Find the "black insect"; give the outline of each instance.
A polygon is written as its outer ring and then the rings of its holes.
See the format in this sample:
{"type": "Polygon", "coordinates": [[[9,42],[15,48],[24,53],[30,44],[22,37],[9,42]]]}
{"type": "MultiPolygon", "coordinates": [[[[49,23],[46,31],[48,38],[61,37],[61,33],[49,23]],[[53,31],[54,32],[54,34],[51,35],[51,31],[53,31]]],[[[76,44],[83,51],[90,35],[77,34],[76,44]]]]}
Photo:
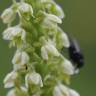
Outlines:
{"type": "Polygon", "coordinates": [[[73,39],[69,37],[70,45],[68,49],[69,57],[73,63],[76,67],[77,68],[81,69],[79,68],[83,67],[84,63],[84,58],[79,46],[79,45],[76,40],[77,39],[73,39]]]}
{"type": "MultiPolygon", "coordinates": [[[[76,69],[80,68],[79,69],[83,67],[84,63],[84,60],[83,53],[82,53],[78,43],[77,43],[76,39],[72,38],[69,36],[68,36],[70,43],[70,47],[69,45],[68,51],[69,59],[70,59],[72,63],[75,67],[76,69]]],[[[66,48],[62,48],[61,53],[63,56],[64,54],[64,49],[66,48]]]]}

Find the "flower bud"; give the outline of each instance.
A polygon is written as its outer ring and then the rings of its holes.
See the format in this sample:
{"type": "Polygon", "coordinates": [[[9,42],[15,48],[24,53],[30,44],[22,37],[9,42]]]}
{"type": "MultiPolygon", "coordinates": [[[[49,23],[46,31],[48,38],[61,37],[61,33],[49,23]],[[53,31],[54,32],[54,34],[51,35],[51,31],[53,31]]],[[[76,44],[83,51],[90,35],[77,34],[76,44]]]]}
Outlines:
{"type": "Polygon", "coordinates": [[[1,18],[3,21],[3,22],[7,24],[7,23],[11,23],[15,18],[15,14],[16,15],[12,8],[8,8],[6,9],[5,9],[1,16],[1,18]]]}
{"type": "Polygon", "coordinates": [[[27,88],[29,85],[36,85],[40,87],[43,87],[43,84],[42,79],[40,75],[41,74],[39,74],[35,72],[31,72],[33,73],[28,73],[25,78],[25,83],[27,88]]]}

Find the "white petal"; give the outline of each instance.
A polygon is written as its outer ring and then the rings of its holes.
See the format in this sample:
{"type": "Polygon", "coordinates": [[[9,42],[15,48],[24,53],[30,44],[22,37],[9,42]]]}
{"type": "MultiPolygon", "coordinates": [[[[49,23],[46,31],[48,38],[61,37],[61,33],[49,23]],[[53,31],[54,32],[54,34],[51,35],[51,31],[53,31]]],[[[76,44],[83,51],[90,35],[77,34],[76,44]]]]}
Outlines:
{"type": "Polygon", "coordinates": [[[13,8],[8,8],[6,9],[5,9],[1,16],[2,19],[4,23],[10,23],[14,20],[15,16],[15,12],[11,9],[13,8]]]}
{"type": "Polygon", "coordinates": [[[12,60],[13,65],[14,64],[18,64],[23,65],[28,63],[29,61],[29,57],[27,53],[23,51],[17,50],[12,60]]]}
{"type": "Polygon", "coordinates": [[[23,65],[19,64],[13,64],[13,67],[14,71],[21,70],[23,67],[23,65]]]}
{"type": "Polygon", "coordinates": [[[21,52],[18,50],[17,50],[12,60],[13,65],[14,64],[18,64],[21,60],[20,61],[21,57],[21,52]]]}
{"type": "Polygon", "coordinates": [[[64,11],[62,9],[59,5],[56,5],[56,10],[58,13],[58,17],[62,19],[63,18],[65,17],[64,11]]]}
{"type": "Polygon", "coordinates": [[[22,92],[27,93],[27,88],[22,86],[20,87],[22,92]]]}
{"type": "Polygon", "coordinates": [[[3,39],[6,40],[12,40],[13,38],[13,31],[12,33],[13,29],[12,27],[8,28],[3,32],[3,39]]]}
{"type": "Polygon", "coordinates": [[[48,56],[47,51],[45,47],[42,47],[41,50],[41,55],[44,60],[48,60],[48,56]]]}
{"type": "Polygon", "coordinates": [[[29,57],[27,53],[23,51],[21,54],[22,54],[21,57],[21,64],[27,64],[29,61],[29,57]]]}
{"type": "Polygon", "coordinates": [[[12,40],[16,37],[21,36],[21,40],[25,40],[26,34],[25,30],[23,29],[19,26],[13,26],[15,27],[10,27],[6,29],[3,33],[3,39],[6,40],[12,40]]]}
{"type": "Polygon", "coordinates": [[[60,35],[60,38],[62,45],[63,46],[67,48],[70,46],[70,42],[68,37],[66,33],[59,27],[57,27],[57,29],[60,35]]]}
{"type": "MultiPolygon", "coordinates": [[[[46,19],[47,19],[53,22],[58,23],[62,23],[62,20],[58,17],[57,16],[52,14],[47,14],[46,12],[46,19]]],[[[46,20],[46,22],[47,22],[47,21],[46,20]]]]}
{"type": "Polygon", "coordinates": [[[46,29],[56,29],[57,27],[57,23],[55,23],[53,22],[52,24],[52,21],[47,19],[46,17],[42,24],[42,27],[46,29]]]}
{"type": "Polygon", "coordinates": [[[56,57],[60,56],[60,55],[59,51],[55,48],[55,43],[50,40],[46,41],[45,43],[41,48],[41,57],[42,55],[43,59],[48,60],[48,56],[49,54],[53,56],[58,56],[56,57]]]}
{"type": "Polygon", "coordinates": [[[39,86],[42,87],[43,87],[43,84],[42,79],[40,75],[41,74],[39,74],[35,72],[31,73],[28,73],[25,78],[25,83],[27,88],[28,86],[28,82],[30,84],[34,84],[39,86]]]}
{"type": "Polygon", "coordinates": [[[56,49],[54,45],[50,44],[46,44],[46,46],[45,46],[48,52],[52,54],[54,56],[58,56],[56,57],[60,56],[60,55],[57,49],[56,49]]]}
{"type": "Polygon", "coordinates": [[[15,89],[15,88],[10,90],[7,95],[8,96],[29,96],[27,92],[27,89],[26,88],[21,86],[19,89],[15,89]]]}
{"type": "Polygon", "coordinates": [[[80,96],[79,93],[78,93],[72,89],[70,89],[69,92],[70,96],[80,96]]]}
{"type": "Polygon", "coordinates": [[[27,3],[23,3],[25,2],[21,3],[20,4],[19,8],[18,8],[20,12],[25,13],[26,13],[30,14],[30,12],[32,16],[33,15],[33,11],[32,6],[27,3]]]}
{"type": "Polygon", "coordinates": [[[62,96],[62,94],[59,88],[56,86],[53,92],[53,96],[62,96]]]}
{"type": "Polygon", "coordinates": [[[32,95],[33,96],[41,96],[39,92],[32,95]]]}
{"type": "Polygon", "coordinates": [[[13,37],[18,36],[18,35],[21,36],[21,40],[25,40],[26,34],[25,30],[23,29],[19,26],[14,26],[16,27],[11,27],[13,28],[12,33],[13,37]]]}
{"type": "Polygon", "coordinates": [[[26,33],[24,29],[23,29],[19,26],[15,26],[17,27],[13,27],[13,32],[12,30],[13,36],[14,37],[20,35],[21,36],[21,40],[25,41],[26,37],[26,33]]]}
{"type": "Polygon", "coordinates": [[[54,2],[51,0],[40,0],[42,4],[43,3],[45,3],[54,2]]]}
{"type": "Polygon", "coordinates": [[[18,76],[17,72],[13,71],[9,73],[8,73],[4,80],[4,87],[6,88],[10,88],[14,86],[14,83],[18,76]]]}
{"type": "Polygon", "coordinates": [[[71,89],[59,82],[55,87],[53,91],[53,96],[80,96],[77,92],[72,89],[71,89]]]}
{"type": "Polygon", "coordinates": [[[63,45],[63,46],[68,48],[70,45],[70,44],[67,34],[64,32],[61,33],[61,37],[63,45]]]}
{"type": "Polygon", "coordinates": [[[15,90],[13,89],[9,91],[7,95],[8,96],[16,96],[15,90]]]}
{"type": "Polygon", "coordinates": [[[62,84],[59,84],[58,86],[60,89],[63,95],[69,96],[68,88],[62,84]]]}
{"type": "Polygon", "coordinates": [[[69,96],[69,91],[67,87],[62,84],[57,84],[59,85],[55,86],[53,93],[53,96],[69,96]]]}
{"type": "Polygon", "coordinates": [[[62,69],[63,67],[64,73],[71,75],[73,75],[75,71],[75,69],[71,62],[69,60],[65,59],[64,60],[61,65],[62,69]]]}
{"type": "Polygon", "coordinates": [[[26,34],[25,30],[22,30],[21,40],[22,39],[24,42],[26,39],[26,34]]]}

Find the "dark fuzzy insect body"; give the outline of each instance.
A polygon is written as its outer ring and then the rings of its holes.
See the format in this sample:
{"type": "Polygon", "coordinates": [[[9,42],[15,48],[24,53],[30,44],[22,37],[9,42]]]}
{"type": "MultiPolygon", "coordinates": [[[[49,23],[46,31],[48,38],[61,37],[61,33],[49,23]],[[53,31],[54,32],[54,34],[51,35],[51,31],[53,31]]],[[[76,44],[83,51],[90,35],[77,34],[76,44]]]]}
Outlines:
{"type": "MultiPolygon", "coordinates": [[[[79,46],[79,45],[76,40],[68,36],[69,37],[70,45],[68,49],[68,54],[69,58],[74,66],[77,68],[75,69],[79,69],[83,67],[84,63],[84,58],[79,46]]],[[[61,51],[61,54],[64,55],[65,55],[64,48],[64,46],[61,51]]]]}
{"type": "Polygon", "coordinates": [[[76,68],[80,68],[83,67],[84,63],[84,58],[79,46],[76,40],[75,39],[71,39],[70,37],[69,41],[70,39],[70,47],[68,49],[69,53],[69,57],[73,63],[76,67],[76,68]]]}

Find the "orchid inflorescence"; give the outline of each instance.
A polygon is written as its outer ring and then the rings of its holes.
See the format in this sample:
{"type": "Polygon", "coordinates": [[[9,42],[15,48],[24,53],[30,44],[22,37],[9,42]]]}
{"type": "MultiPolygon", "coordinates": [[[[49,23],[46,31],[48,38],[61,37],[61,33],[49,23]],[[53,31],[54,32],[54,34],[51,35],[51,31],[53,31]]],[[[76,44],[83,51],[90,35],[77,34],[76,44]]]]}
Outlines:
{"type": "Polygon", "coordinates": [[[62,23],[62,19],[65,17],[64,13],[62,9],[55,1],[51,0],[21,0],[18,2],[15,0],[13,0],[13,3],[9,8],[5,9],[1,16],[2,21],[9,26],[7,28],[3,33],[3,39],[9,41],[9,46],[11,47],[15,47],[16,51],[12,59],[13,69],[10,73],[8,73],[4,80],[4,87],[7,88],[11,88],[8,93],[7,96],[79,96],[79,94],[75,91],[66,86],[68,85],[66,84],[70,84],[70,77],[75,74],[75,66],[72,65],[71,61],[64,57],[61,53],[62,46],[63,47],[67,48],[71,45],[70,44],[67,34],[57,25],[62,23]],[[14,21],[18,21],[16,25],[14,25],[14,21]]]}

